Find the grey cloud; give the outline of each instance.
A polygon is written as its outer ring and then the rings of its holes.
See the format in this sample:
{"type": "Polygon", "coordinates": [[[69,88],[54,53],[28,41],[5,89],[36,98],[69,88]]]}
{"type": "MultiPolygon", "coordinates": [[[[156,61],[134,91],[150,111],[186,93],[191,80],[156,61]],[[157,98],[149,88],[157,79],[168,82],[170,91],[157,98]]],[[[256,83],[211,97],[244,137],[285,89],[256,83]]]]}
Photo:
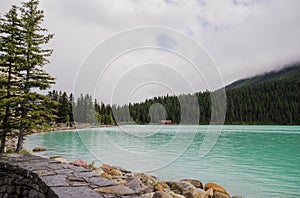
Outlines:
{"type": "Polygon", "coordinates": [[[158,35],[156,38],[158,45],[162,47],[162,48],[173,49],[174,49],[177,44],[175,40],[171,37],[167,35],[163,34],[162,35],[158,35]]]}
{"type": "MultiPolygon", "coordinates": [[[[52,0],[50,1],[41,1],[41,7],[45,12],[46,16],[44,26],[48,28],[50,33],[55,33],[54,39],[49,43],[49,47],[54,49],[54,53],[51,59],[51,64],[45,67],[53,76],[57,77],[57,83],[54,88],[71,92],[76,84],[76,75],[85,59],[96,46],[109,37],[121,31],[142,26],[160,26],[178,30],[192,37],[204,47],[218,66],[225,85],[235,80],[264,72],[276,68],[281,65],[300,60],[300,14],[299,10],[300,0],[265,0],[261,1],[253,0],[205,0],[178,1],[144,0],[137,1],[131,0],[122,0],[118,1],[100,0],[73,1],[69,0],[52,0]]],[[[200,69],[204,76],[199,80],[193,74],[193,70],[186,62],[180,62],[177,58],[161,55],[163,61],[184,72],[197,91],[203,89],[215,89],[220,83],[212,87],[204,86],[197,86],[204,83],[206,77],[208,81],[213,77],[214,73],[206,68],[204,61],[201,65],[200,69]]],[[[143,36],[137,35],[133,42],[137,43],[146,40],[152,39],[156,45],[176,50],[182,49],[187,56],[197,53],[180,42],[174,37],[174,42],[166,37],[160,37],[152,38],[146,32],[143,36]]],[[[85,84],[81,85],[80,91],[93,92],[98,75],[97,64],[100,68],[97,58],[106,54],[108,59],[113,58],[114,50],[108,45],[105,52],[99,54],[89,63],[96,66],[94,71],[83,72],[82,77],[87,78],[85,84]]],[[[158,70],[149,69],[138,71],[128,79],[128,83],[138,83],[142,73],[148,73],[150,77],[164,76],[174,83],[181,92],[190,91],[181,86],[180,81],[176,81],[175,77],[169,76],[163,68],[157,76],[158,70]]],[[[145,62],[151,63],[151,59],[158,60],[160,53],[133,53],[121,60],[128,62],[127,67],[145,62]]],[[[119,66],[114,65],[115,69],[111,71],[110,76],[103,85],[111,83],[127,68],[122,63],[118,62],[119,66]]],[[[157,86],[149,86],[144,90],[140,89],[134,100],[156,95],[157,86]]],[[[17,0],[0,1],[0,14],[7,12],[11,4],[19,4],[17,0]]],[[[99,97],[104,98],[110,87],[100,93],[99,97]]],[[[168,93],[163,89],[159,89],[159,94],[168,93]]],[[[115,43],[121,50],[123,43],[115,43]]]]}

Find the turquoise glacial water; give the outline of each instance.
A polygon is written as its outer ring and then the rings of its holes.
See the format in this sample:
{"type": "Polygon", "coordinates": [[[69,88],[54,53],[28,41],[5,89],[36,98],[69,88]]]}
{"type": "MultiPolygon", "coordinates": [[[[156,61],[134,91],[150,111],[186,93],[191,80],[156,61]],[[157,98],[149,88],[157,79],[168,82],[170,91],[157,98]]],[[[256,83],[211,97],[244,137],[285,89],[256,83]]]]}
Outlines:
{"type": "Polygon", "coordinates": [[[107,163],[124,167],[137,172],[148,172],[158,177],[162,180],[176,180],[184,178],[195,178],[205,183],[210,181],[215,182],[223,186],[233,195],[243,195],[243,197],[300,197],[300,126],[232,126],[228,125],[224,126],[220,134],[216,133],[212,136],[207,135],[208,126],[168,126],[164,125],[142,126],[127,126],[92,129],[34,134],[27,137],[25,143],[25,148],[30,149],[38,145],[45,146],[49,150],[37,154],[45,157],[61,155],[70,161],[78,159],[83,159],[89,162],[95,161],[99,165],[107,163]],[[200,147],[205,147],[209,151],[205,156],[199,155],[200,147]]]}

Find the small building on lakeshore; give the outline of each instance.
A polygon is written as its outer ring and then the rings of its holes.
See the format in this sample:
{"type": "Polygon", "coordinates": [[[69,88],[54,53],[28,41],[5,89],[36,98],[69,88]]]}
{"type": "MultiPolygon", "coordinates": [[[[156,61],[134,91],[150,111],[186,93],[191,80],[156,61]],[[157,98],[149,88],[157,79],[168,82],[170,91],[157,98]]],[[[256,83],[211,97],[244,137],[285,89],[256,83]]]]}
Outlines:
{"type": "Polygon", "coordinates": [[[170,120],[160,120],[160,123],[166,125],[171,125],[172,123],[172,121],[170,120]]]}

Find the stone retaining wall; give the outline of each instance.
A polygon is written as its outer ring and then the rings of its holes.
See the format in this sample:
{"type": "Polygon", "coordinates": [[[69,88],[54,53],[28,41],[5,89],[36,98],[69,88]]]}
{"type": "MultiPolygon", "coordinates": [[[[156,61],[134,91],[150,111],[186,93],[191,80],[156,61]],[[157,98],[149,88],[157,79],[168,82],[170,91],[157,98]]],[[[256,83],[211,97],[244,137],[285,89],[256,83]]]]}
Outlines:
{"type": "Polygon", "coordinates": [[[30,155],[10,154],[0,155],[0,198],[19,197],[38,198],[42,197],[57,198],[66,198],[70,197],[75,198],[108,198],[112,197],[131,198],[136,198],[139,196],[131,195],[100,194],[94,190],[101,187],[116,186],[119,184],[99,176],[95,173],[81,167],[61,163],[57,161],[30,155]]]}

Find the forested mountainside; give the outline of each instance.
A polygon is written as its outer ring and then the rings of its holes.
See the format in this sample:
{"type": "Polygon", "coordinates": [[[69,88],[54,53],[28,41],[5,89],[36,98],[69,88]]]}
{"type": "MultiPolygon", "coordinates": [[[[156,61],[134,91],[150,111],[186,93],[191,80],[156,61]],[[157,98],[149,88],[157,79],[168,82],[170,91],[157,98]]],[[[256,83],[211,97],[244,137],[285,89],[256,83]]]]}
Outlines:
{"type": "Polygon", "coordinates": [[[287,65],[280,69],[256,76],[249,78],[243,79],[236,81],[231,84],[227,86],[226,85],[226,90],[228,90],[246,86],[249,85],[256,85],[261,84],[267,82],[278,80],[292,81],[296,79],[297,77],[299,81],[300,73],[300,62],[290,65],[287,65]]]}
{"type": "MultiPolygon", "coordinates": [[[[227,103],[226,124],[292,124],[290,125],[300,124],[300,64],[298,63],[293,65],[283,67],[281,70],[271,72],[250,78],[237,81],[226,87],[227,103]]],[[[180,123],[180,105],[177,96],[165,96],[163,97],[157,97],[141,103],[130,105],[130,112],[136,122],[145,123],[151,121],[147,111],[152,104],[157,103],[163,104],[167,111],[167,119],[169,119],[176,123],[180,123]]],[[[195,94],[198,98],[200,117],[199,124],[208,124],[210,121],[211,109],[210,92],[200,92],[195,94]]],[[[192,115],[193,108],[199,108],[196,106],[191,106],[190,108],[185,110],[186,111],[190,110],[192,115]]],[[[182,97],[191,97],[188,95],[183,95],[182,97]]]]}
{"type": "MultiPolygon", "coordinates": [[[[227,105],[225,124],[261,124],[300,125],[300,64],[295,64],[277,71],[271,72],[250,78],[237,81],[226,87],[227,105]]],[[[80,122],[87,122],[99,124],[132,123],[132,120],[139,124],[158,123],[163,119],[171,120],[175,124],[183,123],[190,124],[182,120],[180,100],[184,100],[188,105],[184,107],[185,115],[191,116],[186,119],[192,124],[209,124],[211,117],[211,92],[205,91],[191,94],[176,96],[164,96],[151,98],[139,103],[136,103],[120,106],[104,104],[93,100],[91,96],[85,96],[81,95],[75,102],[72,96],[71,103],[66,94],[55,92],[49,93],[50,98],[62,104],[57,106],[57,122],[73,121],[72,112],[75,112],[75,121],[80,122]],[[158,106],[152,105],[156,103],[160,104],[166,109],[166,116],[159,112],[158,106]],[[199,111],[199,120],[195,120],[195,111],[199,111]],[[152,107],[152,121],[149,111],[152,107]],[[196,97],[198,104],[193,101],[196,97]]]]}

